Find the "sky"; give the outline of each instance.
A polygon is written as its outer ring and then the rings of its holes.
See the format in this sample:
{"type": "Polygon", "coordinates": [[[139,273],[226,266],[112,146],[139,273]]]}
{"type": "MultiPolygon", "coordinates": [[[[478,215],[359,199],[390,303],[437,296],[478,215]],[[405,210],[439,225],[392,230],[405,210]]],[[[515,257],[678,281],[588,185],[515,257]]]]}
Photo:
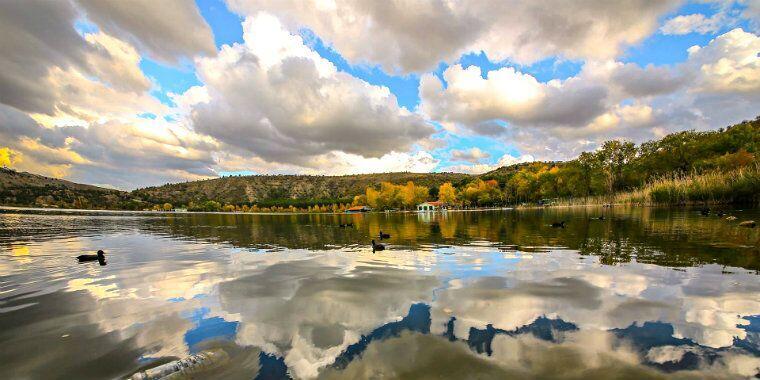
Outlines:
{"type": "Polygon", "coordinates": [[[160,184],[240,174],[345,174],[400,171],[481,173],[502,166],[526,161],[571,159],[611,139],[624,139],[640,143],[677,131],[715,129],[760,116],[760,0],[684,1],[669,0],[486,1],[263,0],[131,1],[81,0],[9,0],[0,4],[0,164],[19,170],[125,190],[160,184]]]}

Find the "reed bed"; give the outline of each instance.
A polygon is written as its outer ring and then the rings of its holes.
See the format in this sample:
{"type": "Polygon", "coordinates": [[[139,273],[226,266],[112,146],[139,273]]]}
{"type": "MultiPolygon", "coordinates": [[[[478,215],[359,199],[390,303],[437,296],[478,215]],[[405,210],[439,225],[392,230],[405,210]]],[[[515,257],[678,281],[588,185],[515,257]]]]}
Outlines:
{"type": "Polygon", "coordinates": [[[659,178],[639,189],[618,193],[611,195],[564,199],[558,201],[554,205],[561,206],[595,205],[610,204],[658,205],[726,204],[731,203],[760,204],[760,164],[755,164],[737,170],[726,172],[712,172],[659,178]]]}
{"type": "Polygon", "coordinates": [[[757,204],[760,200],[760,165],[756,164],[738,170],[727,172],[710,172],[702,174],[679,177],[659,179],[651,183],[644,188],[651,203],[658,204],[720,203],[753,203],[757,204]]]}

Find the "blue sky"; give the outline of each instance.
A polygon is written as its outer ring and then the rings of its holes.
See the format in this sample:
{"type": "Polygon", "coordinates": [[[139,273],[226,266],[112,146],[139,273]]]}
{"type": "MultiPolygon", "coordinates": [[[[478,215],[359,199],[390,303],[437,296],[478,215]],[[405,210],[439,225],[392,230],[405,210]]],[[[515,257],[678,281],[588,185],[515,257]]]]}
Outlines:
{"type": "MultiPolygon", "coordinates": [[[[339,53],[308,29],[303,29],[301,34],[321,56],[336,65],[339,69],[370,83],[388,87],[396,97],[400,105],[410,109],[416,108],[419,103],[418,89],[419,85],[419,74],[400,75],[388,74],[379,67],[365,64],[351,64],[339,53]]],[[[633,62],[643,66],[651,64],[656,65],[670,65],[685,61],[687,57],[687,48],[696,45],[704,46],[721,31],[707,34],[691,33],[684,35],[666,35],[655,33],[641,43],[628,47],[620,58],[621,62],[633,62]]],[[[543,82],[555,79],[565,79],[577,74],[582,67],[583,61],[566,60],[554,57],[541,60],[530,65],[519,65],[508,61],[496,62],[489,60],[485,53],[466,53],[456,62],[465,67],[476,66],[482,70],[484,76],[490,71],[510,66],[532,75],[543,82]]],[[[216,47],[243,42],[243,32],[241,24],[244,18],[230,11],[222,0],[196,0],[197,7],[213,31],[216,47]]],[[[192,67],[177,67],[159,63],[148,58],[142,58],[141,67],[146,74],[155,80],[161,87],[153,93],[163,101],[169,101],[166,92],[182,93],[192,86],[202,84],[197,78],[192,67]]],[[[689,3],[685,4],[676,11],[663,16],[663,20],[677,15],[700,13],[710,17],[720,10],[709,3],[689,3]]],[[[449,65],[442,62],[434,73],[440,76],[449,65]]],[[[738,20],[735,26],[748,28],[747,20],[738,20]]]]}
{"type": "MultiPolygon", "coordinates": [[[[380,66],[363,63],[351,64],[342,55],[309,29],[301,29],[300,34],[319,55],[333,63],[338,69],[371,84],[388,87],[395,96],[400,106],[414,111],[420,103],[419,91],[420,75],[415,73],[408,74],[386,73],[380,66]]],[[[691,33],[683,35],[666,35],[656,32],[642,42],[628,47],[619,58],[620,62],[637,64],[641,66],[654,65],[672,65],[684,62],[687,58],[687,48],[696,45],[703,46],[727,28],[723,28],[712,33],[691,33]]],[[[491,61],[484,52],[465,54],[451,64],[459,64],[464,67],[475,66],[481,69],[483,78],[491,71],[506,67],[513,67],[533,76],[542,82],[558,79],[563,80],[577,75],[583,66],[583,60],[571,60],[555,57],[550,57],[528,65],[522,65],[508,61],[491,61]]],[[[450,160],[449,153],[452,149],[464,150],[476,147],[490,155],[483,163],[494,164],[504,153],[517,156],[522,152],[514,146],[485,136],[451,134],[436,126],[439,132],[434,136],[445,139],[448,143],[446,147],[430,150],[434,157],[440,160],[439,168],[445,168],[458,163],[450,160]]],[[[171,104],[167,92],[181,93],[193,86],[202,85],[191,66],[177,68],[144,58],[141,64],[141,69],[159,85],[152,93],[165,104],[171,104]]],[[[224,2],[219,0],[195,0],[199,10],[212,29],[217,47],[243,42],[241,22],[243,17],[230,11],[224,2]]],[[[701,13],[708,17],[715,15],[720,10],[717,5],[704,3],[686,3],[675,11],[661,16],[662,21],[678,15],[701,13]]],[[[451,65],[442,62],[434,72],[443,81],[443,72],[451,65]]],[[[222,171],[220,175],[251,174],[256,171],[245,170],[241,171],[222,171]]],[[[748,28],[747,20],[739,20],[731,26],[748,28]]]]}

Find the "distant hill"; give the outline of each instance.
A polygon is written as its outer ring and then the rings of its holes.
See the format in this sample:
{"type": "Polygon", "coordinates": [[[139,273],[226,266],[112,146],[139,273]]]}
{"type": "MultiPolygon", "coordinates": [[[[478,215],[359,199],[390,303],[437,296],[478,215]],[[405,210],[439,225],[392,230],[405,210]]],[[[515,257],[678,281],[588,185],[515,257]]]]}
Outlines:
{"type": "Polygon", "coordinates": [[[82,184],[0,167],[0,205],[70,208],[123,209],[141,209],[150,207],[154,204],[170,203],[177,206],[213,200],[225,204],[321,204],[337,202],[350,202],[355,195],[363,194],[367,187],[379,185],[382,181],[401,185],[411,181],[418,185],[435,188],[446,182],[462,184],[474,177],[467,174],[457,173],[387,173],[333,176],[295,175],[267,175],[235,176],[150,187],[127,192],[82,184]]]}
{"type": "Polygon", "coordinates": [[[276,200],[310,200],[324,203],[331,202],[350,201],[355,195],[364,194],[366,187],[378,185],[383,181],[401,185],[411,180],[417,185],[435,188],[446,182],[457,184],[470,180],[472,176],[460,173],[385,173],[332,176],[292,175],[270,175],[236,176],[189,182],[172,184],[135,190],[132,195],[150,203],[161,203],[186,204],[208,200],[214,200],[223,204],[258,203],[266,203],[276,200]]]}
{"type": "Polygon", "coordinates": [[[27,206],[73,208],[118,208],[128,197],[128,193],[121,191],[76,183],[60,179],[52,178],[25,172],[17,172],[11,169],[0,168],[0,204],[16,206],[27,206]]]}
{"type": "Polygon", "coordinates": [[[760,117],[728,127],[710,131],[681,131],[637,145],[631,142],[613,140],[605,142],[595,151],[582,153],[576,158],[568,161],[522,163],[499,168],[481,175],[457,173],[381,173],[335,176],[297,175],[269,175],[235,176],[143,188],[128,192],[114,190],[0,168],[0,205],[76,208],[100,208],[136,210],[174,206],[191,206],[195,210],[245,209],[244,207],[315,209],[349,203],[358,195],[371,196],[365,192],[370,187],[381,192],[361,201],[378,208],[398,208],[398,203],[410,194],[415,198],[439,199],[440,184],[450,182],[454,186],[445,188],[447,202],[467,206],[491,206],[542,202],[547,199],[585,199],[630,192],[670,181],[681,187],[672,189],[679,197],[660,197],[664,190],[654,189],[647,201],[683,204],[687,202],[760,202],[760,117]],[[428,194],[414,193],[414,187],[402,189],[379,185],[384,182],[400,185],[412,181],[417,186],[428,187],[428,194]]]}

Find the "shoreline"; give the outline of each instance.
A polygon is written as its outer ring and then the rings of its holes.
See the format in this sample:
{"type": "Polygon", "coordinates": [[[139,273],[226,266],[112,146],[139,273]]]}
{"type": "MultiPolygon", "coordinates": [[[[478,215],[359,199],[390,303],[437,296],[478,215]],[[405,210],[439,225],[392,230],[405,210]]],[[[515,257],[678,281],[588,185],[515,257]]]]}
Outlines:
{"type": "Polygon", "coordinates": [[[665,202],[661,203],[653,202],[611,202],[601,203],[597,202],[581,203],[563,203],[551,205],[546,205],[514,206],[515,209],[529,209],[552,208],[587,207],[599,207],[603,208],[622,207],[640,207],[663,208],[693,208],[697,207],[706,208],[724,208],[741,207],[746,206],[752,208],[758,208],[760,205],[753,202],[732,202],[710,201],[693,201],[682,203],[669,203],[665,202]]]}
{"type": "Polygon", "coordinates": [[[168,215],[205,214],[234,215],[352,215],[375,214],[438,214],[452,212],[473,212],[514,210],[518,207],[498,207],[465,209],[454,209],[442,211],[426,211],[422,212],[414,210],[380,211],[373,211],[362,213],[328,212],[247,212],[213,211],[184,211],[178,212],[174,211],[132,210],[83,209],[46,208],[36,207],[6,206],[0,204],[0,214],[10,214],[14,213],[31,214],[47,214],[51,215],[60,214],[85,215],[133,215],[137,216],[168,215]]]}
{"type": "Polygon", "coordinates": [[[481,212],[492,211],[560,209],[565,208],[617,208],[621,207],[654,208],[669,208],[686,209],[698,207],[717,208],[730,208],[746,206],[750,208],[755,208],[759,206],[752,204],[719,203],[656,204],[652,203],[611,203],[603,204],[594,202],[581,204],[533,205],[527,206],[521,205],[498,207],[459,209],[453,209],[433,211],[400,210],[390,211],[373,211],[361,213],[329,212],[261,212],[209,211],[179,211],[127,210],[88,209],[71,209],[12,206],[0,205],[0,214],[10,214],[67,215],[109,215],[116,216],[123,215],[142,216],[203,214],[222,215],[353,215],[376,214],[412,214],[429,215],[459,212],[481,212]]]}

